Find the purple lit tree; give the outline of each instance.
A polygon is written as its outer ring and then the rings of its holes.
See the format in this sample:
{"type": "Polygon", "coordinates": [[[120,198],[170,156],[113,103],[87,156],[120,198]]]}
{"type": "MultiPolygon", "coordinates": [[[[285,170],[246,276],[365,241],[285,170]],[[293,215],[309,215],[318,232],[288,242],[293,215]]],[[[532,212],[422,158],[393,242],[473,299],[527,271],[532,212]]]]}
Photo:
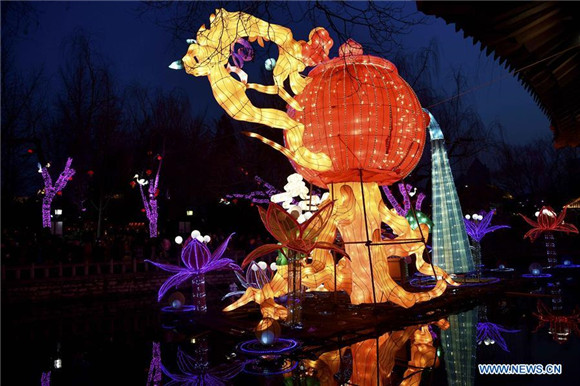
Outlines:
{"type": "Polygon", "coordinates": [[[495,209],[493,209],[488,212],[482,211],[478,214],[466,215],[464,219],[467,234],[468,234],[472,241],[473,247],[473,251],[472,255],[478,276],[480,275],[482,262],[481,257],[481,246],[480,242],[485,235],[499,229],[506,228],[511,228],[507,225],[500,225],[490,226],[491,219],[495,213],[495,209]]]}
{"type": "Polygon", "coordinates": [[[160,343],[158,342],[153,342],[152,354],[152,358],[150,364],[146,386],[157,386],[161,385],[162,375],[161,368],[161,364],[160,343]]]}
{"type": "Polygon", "coordinates": [[[160,301],[170,288],[176,287],[190,279],[192,280],[193,303],[195,311],[205,312],[207,309],[206,302],[205,279],[205,274],[210,271],[226,269],[241,270],[231,259],[222,257],[230,240],[234,233],[232,233],[212,254],[204,243],[196,239],[189,239],[186,243],[182,250],[181,257],[184,267],[154,262],[149,260],[144,260],[164,270],[175,274],[166,281],[161,287],[158,292],[158,301],[160,301]]]}
{"type": "Polygon", "coordinates": [[[225,198],[229,200],[234,199],[244,199],[249,201],[255,204],[269,204],[271,195],[272,196],[281,192],[270,184],[262,179],[261,177],[255,175],[254,179],[258,185],[263,188],[260,190],[256,190],[246,194],[237,193],[226,195],[225,198]]]}
{"type": "MultiPolygon", "coordinates": [[[[387,185],[382,187],[389,201],[393,207],[400,216],[406,217],[408,213],[411,208],[411,197],[416,194],[416,188],[409,184],[399,183],[398,188],[403,198],[403,208],[399,203],[387,185]]],[[[416,200],[415,205],[415,210],[420,211],[422,203],[425,198],[425,194],[419,193],[416,200]]]]}
{"type": "Polygon", "coordinates": [[[47,371],[49,372],[43,372],[41,376],[41,386],[50,386],[51,378],[51,371],[47,371]]]}
{"type": "Polygon", "coordinates": [[[44,196],[42,202],[42,223],[44,228],[51,228],[51,208],[52,202],[55,196],[64,189],[66,185],[75,173],[75,170],[71,168],[72,158],[68,158],[64,169],[59,176],[55,184],[53,185],[52,179],[48,171],[49,163],[44,166],[40,166],[40,172],[42,175],[44,182],[44,196]]]}
{"type": "Polygon", "coordinates": [[[158,225],[158,206],[157,197],[159,192],[158,188],[160,171],[162,163],[162,156],[157,156],[159,163],[155,177],[148,180],[144,179],[139,179],[137,174],[135,177],[138,183],[146,215],[149,221],[149,226],[150,238],[156,238],[158,234],[157,223],[158,225]],[[147,194],[145,193],[144,186],[148,184],[147,194]]]}

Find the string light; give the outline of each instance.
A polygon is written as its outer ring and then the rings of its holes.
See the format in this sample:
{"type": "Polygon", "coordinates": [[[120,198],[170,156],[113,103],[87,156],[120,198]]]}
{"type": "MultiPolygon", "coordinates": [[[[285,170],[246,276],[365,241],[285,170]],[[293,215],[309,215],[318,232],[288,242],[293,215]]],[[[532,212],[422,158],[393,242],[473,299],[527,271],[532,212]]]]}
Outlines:
{"type": "Polygon", "coordinates": [[[46,166],[40,168],[44,183],[44,196],[42,200],[42,224],[44,228],[50,228],[51,224],[51,208],[52,202],[55,196],[64,189],[67,184],[75,173],[75,170],[71,168],[72,158],[68,158],[63,171],[62,171],[54,185],[53,185],[51,177],[48,171],[50,166],[49,162],[46,166]]]}

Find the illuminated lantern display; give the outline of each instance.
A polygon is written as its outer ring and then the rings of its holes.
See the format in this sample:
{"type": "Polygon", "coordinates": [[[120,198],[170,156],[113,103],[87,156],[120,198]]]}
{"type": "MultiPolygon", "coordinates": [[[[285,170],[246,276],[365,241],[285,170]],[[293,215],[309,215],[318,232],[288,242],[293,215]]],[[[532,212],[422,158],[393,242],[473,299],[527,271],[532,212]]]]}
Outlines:
{"type": "Polygon", "coordinates": [[[559,215],[549,206],[544,206],[536,213],[537,221],[534,221],[521,214],[518,214],[533,228],[524,235],[524,239],[528,237],[532,243],[542,234],[544,235],[548,267],[551,267],[557,264],[557,256],[553,232],[578,233],[578,229],[573,224],[565,224],[564,220],[567,208],[565,206],[559,215]]]}
{"type": "Polygon", "coordinates": [[[40,172],[44,182],[44,196],[42,202],[42,223],[44,228],[51,228],[51,215],[50,217],[52,201],[59,192],[60,194],[75,173],[75,170],[71,168],[72,158],[68,158],[64,169],[53,186],[52,179],[48,171],[49,164],[40,167],[40,172]]]}
{"type": "MultiPolygon", "coordinates": [[[[210,28],[202,26],[182,62],[186,72],[195,76],[207,76],[216,101],[232,118],[284,130],[284,147],[256,133],[247,133],[284,154],[304,179],[320,187],[329,189],[329,198],[335,202],[331,217],[314,241],[325,246],[334,242],[338,231],[345,243],[345,249],[350,260],[343,257],[336,264],[330,251],[315,248],[311,253],[312,263],[302,271],[302,284],[313,290],[321,285],[330,290],[344,289],[354,304],[391,301],[406,308],[441,295],[449,284],[455,284],[446,272],[425,262],[422,258],[429,229],[424,223],[413,230],[404,217],[387,208],[382,199],[380,186],[392,184],[408,175],[420,159],[425,142],[425,131],[430,118],[422,109],[412,89],[399,75],[395,66],[387,60],[364,54],[361,45],[351,40],[340,47],[338,58],[329,59],[328,54],[333,42],[325,28],[315,28],[310,33],[308,42],[296,41],[288,28],[269,23],[242,12],[231,13],[221,9],[210,17],[210,28]],[[232,54],[232,45],[241,38],[252,42],[266,39],[279,46],[277,64],[272,70],[274,85],[255,84],[232,76],[228,63],[232,54]],[[408,292],[395,282],[389,273],[388,256],[408,256],[415,253],[418,272],[438,277],[436,285],[427,292],[408,292]],[[271,108],[258,108],[248,99],[247,90],[277,95],[288,104],[287,112],[271,108]],[[398,236],[393,240],[382,240],[381,229],[383,223],[387,223],[398,236]],[[302,73],[307,67],[315,67],[306,77],[302,73]],[[283,89],[286,81],[294,95],[283,89]]],[[[255,289],[248,288],[245,300],[256,297],[255,289]]],[[[262,305],[264,300],[263,290],[259,297],[262,305]]]]}
{"type": "Polygon", "coordinates": [[[473,242],[473,253],[472,253],[474,262],[478,275],[480,275],[482,266],[481,253],[481,239],[487,234],[499,229],[506,228],[510,228],[508,225],[502,225],[490,226],[491,219],[495,213],[495,208],[487,213],[483,210],[480,214],[465,215],[464,221],[467,233],[473,242]]]}
{"type": "Polygon", "coordinates": [[[432,162],[432,167],[433,227],[433,247],[432,251],[433,263],[440,266],[445,270],[454,273],[465,273],[474,271],[474,266],[462,213],[447,154],[444,137],[440,127],[434,117],[430,115],[429,131],[431,140],[432,162]]]}
{"type": "Polygon", "coordinates": [[[160,288],[158,292],[158,301],[160,301],[171,288],[176,287],[190,279],[192,283],[192,291],[194,307],[195,311],[204,312],[207,310],[206,301],[205,274],[210,271],[228,269],[237,270],[241,269],[231,259],[222,257],[233,234],[231,234],[212,254],[202,239],[190,238],[182,250],[181,255],[181,259],[183,263],[184,267],[168,264],[159,263],[149,260],[144,260],[163,270],[174,273],[160,288]]]}

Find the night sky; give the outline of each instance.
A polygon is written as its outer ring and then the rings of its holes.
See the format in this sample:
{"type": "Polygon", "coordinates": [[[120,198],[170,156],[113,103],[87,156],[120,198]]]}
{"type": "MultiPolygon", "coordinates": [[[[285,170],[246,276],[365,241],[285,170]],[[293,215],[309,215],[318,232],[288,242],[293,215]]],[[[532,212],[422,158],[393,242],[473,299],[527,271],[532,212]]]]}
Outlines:
{"type": "MultiPolygon", "coordinates": [[[[168,64],[183,56],[187,49],[185,39],[194,36],[200,25],[208,23],[208,15],[200,15],[198,21],[192,26],[190,35],[177,40],[169,31],[155,24],[155,16],[150,13],[140,17],[136,9],[142,5],[138,2],[37,2],[33,4],[38,9],[38,25],[30,27],[25,35],[19,39],[14,54],[17,65],[24,72],[39,67],[43,68],[51,86],[58,84],[58,71],[64,63],[63,54],[63,40],[81,28],[88,32],[95,47],[111,65],[112,70],[121,86],[136,82],[148,87],[169,90],[178,87],[185,89],[191,100],[196,113],[203,114],[207,110],[211,116],[220,114],[217,104],[213,99],[207,80],[169,69],[168,64]]],[[[550,138],[549,122],[530,96],[513,76],[507,75],[507,71],[491,58],[486,57],[472,41],[455,32],[454,26],[429,16],[427,24],[414,27],[410,33],[401,37],[405,49],[413,50],[428,45],[431,39],[436,38],[440,53],[439,87],[448,88],[451,69],[462,68],[468,76],[469,87],[478,89],[463,97],[474,104],[487,126],[496,119],[505,127],[505,139],[509,142],[524,144],[540,138],[550,138]],[[478,87],[491,82],[490,86],[478,87]]],[[[299,26],[285,25],[293,30],[297,39],[307,39],[308,30],[317,25],[311,25],[302,30],[299,26]]],[[[405,5],[415,11],[415,3],[405,5]]]]}

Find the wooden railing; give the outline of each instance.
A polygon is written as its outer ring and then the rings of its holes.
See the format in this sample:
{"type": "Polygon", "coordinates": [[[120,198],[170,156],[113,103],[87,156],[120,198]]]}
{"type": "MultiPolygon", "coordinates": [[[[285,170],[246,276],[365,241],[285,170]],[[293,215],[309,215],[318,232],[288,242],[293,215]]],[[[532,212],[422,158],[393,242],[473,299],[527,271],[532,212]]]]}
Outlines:
{"type": "MultiPolygon", "coordinates": [[[[2,281],[19,280],[29,280],[59,278],[66,278],[83,277],[95,275],[113,275],[135,273],[139,273],[151,271],[162,271],[153,265],[142,260],[133,258],[132,260],[101,262],[68,263],[48,264],[34,264],[19,266],[8,266],[2,265],[1,275],[2,281]]],[[[243,259],[244,252],[235,252],[227,255],[236,261],[243,259]]]]}
{"type": "Polygon", "coordinates": [[[148,263],[133,258],[131,261],[113,261],[97,263],[91,263],[87,262],[83,263],[33,264],[26,266],[2,266],[2,280],[29,280],[55,278],[62,278],[79,277],[95,275],[104,275],[146,272],[157,268],[148,263]]]}

